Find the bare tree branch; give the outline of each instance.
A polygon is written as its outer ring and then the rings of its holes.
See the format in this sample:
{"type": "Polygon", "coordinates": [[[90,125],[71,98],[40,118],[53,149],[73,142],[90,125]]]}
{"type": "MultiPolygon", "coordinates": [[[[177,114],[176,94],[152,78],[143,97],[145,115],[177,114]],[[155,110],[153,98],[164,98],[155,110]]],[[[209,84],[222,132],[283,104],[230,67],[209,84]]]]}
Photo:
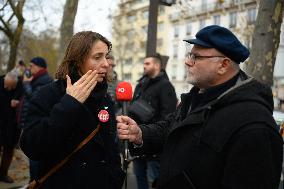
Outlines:
{"type": "Polygon", "coordinates": [[[12,36],[12,32],[10,28],[9,29],[9,25],[5,22],[1,16],[0,15],[0,20],[4,27],[0,27],[4,29],[0,29],[9,37],[12,36]]]}
{"type": "Polygon", "coordinates": [[[7,23],[11,23],[10,22],[15,14],[13,13],[7,21],[7,23]]]}
{"type": "Polygon", "coordinates": [[[5,1],[7,2],[3,5],[4,6],[0,8],[0,11],[3,11],[8,4],[8,1],[5,1]]]}

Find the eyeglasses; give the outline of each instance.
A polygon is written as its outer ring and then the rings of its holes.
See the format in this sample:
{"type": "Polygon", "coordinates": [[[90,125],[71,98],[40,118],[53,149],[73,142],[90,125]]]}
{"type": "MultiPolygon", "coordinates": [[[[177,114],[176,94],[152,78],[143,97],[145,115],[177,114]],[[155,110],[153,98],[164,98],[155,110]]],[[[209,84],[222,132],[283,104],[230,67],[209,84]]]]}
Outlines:
{"type": "Polygon", "coordinates": [[[217,56],[219,55],[213,56],[205,56],[197,55],[193,53],[189,52],[187,56],[185,57],[188,59],[192,60],[195,65],[195,61],[197,60],[209,58],[215,58],[216,57],[225,58],[225,56],[219,56],[221,55],[217,56]]]}

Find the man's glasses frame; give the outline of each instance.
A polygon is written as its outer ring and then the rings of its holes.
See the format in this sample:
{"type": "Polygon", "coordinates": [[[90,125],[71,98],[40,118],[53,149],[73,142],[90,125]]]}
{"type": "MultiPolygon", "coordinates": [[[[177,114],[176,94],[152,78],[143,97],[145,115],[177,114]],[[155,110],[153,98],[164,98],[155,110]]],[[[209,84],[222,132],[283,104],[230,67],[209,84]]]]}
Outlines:
{"type": "Polygon", "coordinates": [[[204,59],[209,58],[213,58],[217,57],[222,58],[227,58],[224,56],[219,55],[211,56],[207,56],[197,55],[193,53],[189,52],[187,56],[185,57],[188,59],[192,60],[195,65],[196,60],[204,59]]]}

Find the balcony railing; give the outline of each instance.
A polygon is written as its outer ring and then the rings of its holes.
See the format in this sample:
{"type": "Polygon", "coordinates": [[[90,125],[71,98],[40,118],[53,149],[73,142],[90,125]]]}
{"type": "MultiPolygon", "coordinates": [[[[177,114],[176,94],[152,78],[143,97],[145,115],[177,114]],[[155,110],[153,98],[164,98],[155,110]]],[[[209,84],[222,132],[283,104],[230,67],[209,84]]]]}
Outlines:
{"type": "MultiPolygon", "coordinates": [[[[183,16],[186,17],[192,17],[197,15],[206,14],[212,12],[214,12],[220,10],[227,9],[231,8],[235,6],[240,6],[246,4],[253,3],[257,3],[257,0],[228,0],[222,3],[217,2],[204,5],[196,6],[192,6],[189,11],[186,11],[183,16]]],[[[172,15],[169,17],[173,19],[173,15],[172,15]]]]}

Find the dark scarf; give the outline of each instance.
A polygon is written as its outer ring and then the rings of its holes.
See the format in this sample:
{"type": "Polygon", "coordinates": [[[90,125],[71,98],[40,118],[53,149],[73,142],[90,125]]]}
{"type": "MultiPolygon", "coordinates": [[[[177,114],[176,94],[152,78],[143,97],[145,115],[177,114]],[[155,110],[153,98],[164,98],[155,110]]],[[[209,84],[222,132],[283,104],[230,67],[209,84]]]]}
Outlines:
{"type": "Polygon", "coordinates": [[[47,73],[47,69],[45,68],[40,70],[36,73],[34,74],[33,75],[33,80],[35,80],[39,77],[47,73]]]}

